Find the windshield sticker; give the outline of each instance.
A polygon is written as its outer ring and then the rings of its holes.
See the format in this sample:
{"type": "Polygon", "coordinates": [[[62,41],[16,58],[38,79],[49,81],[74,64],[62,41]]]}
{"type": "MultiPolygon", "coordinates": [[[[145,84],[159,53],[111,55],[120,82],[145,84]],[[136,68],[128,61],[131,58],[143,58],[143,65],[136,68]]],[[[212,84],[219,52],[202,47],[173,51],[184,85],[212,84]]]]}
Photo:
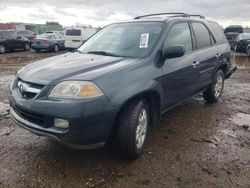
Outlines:
{"type": "Polygon", "coordinates": [[[144,33],[146,34],[141,34],[140,43],[139,48],[148,48],[149,34],[150,33],[144,33]]]}

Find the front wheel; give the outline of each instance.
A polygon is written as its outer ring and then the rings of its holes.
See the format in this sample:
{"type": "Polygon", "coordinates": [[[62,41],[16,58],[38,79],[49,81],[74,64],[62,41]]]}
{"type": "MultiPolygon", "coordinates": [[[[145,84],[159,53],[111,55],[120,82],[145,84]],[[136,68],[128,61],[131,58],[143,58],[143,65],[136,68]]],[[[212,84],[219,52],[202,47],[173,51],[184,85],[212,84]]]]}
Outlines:
{"type": "Polygon", "coordinates": [[[0,54],[4,54],[6,51],[6,47],[2,44],[0,44],[0,54]]]}
{"type": "Polygon", "coordinates": [[[213,79],[212,83],[207,90],[203,92],[203,96],[205,100],[209,103],[216,103],[218,101],[221,96],[223,92],[224,86],[225,75],[223,71],[222,70],[218,70],[213,79]]]}
{"type": "Polygon", "coordinates": [[[140,156],[144,151],[145,145],[147,138],[150,119],[149,112],[149,107],[146,101],[144,100],[134,100],[126,106],[122,112],[118,121],[118,125],[117,136],[118,146],[122,156],[128,159],[134,159],[140,156]]]}

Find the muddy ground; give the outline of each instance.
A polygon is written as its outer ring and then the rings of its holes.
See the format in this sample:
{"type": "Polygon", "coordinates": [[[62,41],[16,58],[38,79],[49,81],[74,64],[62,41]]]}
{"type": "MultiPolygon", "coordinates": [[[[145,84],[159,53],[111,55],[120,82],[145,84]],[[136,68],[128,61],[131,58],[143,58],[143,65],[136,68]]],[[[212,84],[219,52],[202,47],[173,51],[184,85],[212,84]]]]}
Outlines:
{"type": "Polygon", "coordinates": [[[0,187],[84,187],[109,187],[130,188],[151,187],[155,188],[162,187],[213,187],[217,188],[240,187],[250,187],[250,79],[250,59],[241,54],[232,54],[232,61],[238,65],[239,69],[225,84],[225,91],[222,99],[218,104],[210,105],[206,104],[201,97],[196,97],[166,113],[162,118],[160,127],[151,133],[145,154],[134,162],[122,160],[110,146],[101,149],[89,151],[79,151],[68,149],[45,138],[36,136],[16,126],[5,111],[8,107],[8,83],[19,68],[35,60],[57,55],[54,53],[17,52],[0,55],[0,111],[1,115],[0,120],[0,187]]]}

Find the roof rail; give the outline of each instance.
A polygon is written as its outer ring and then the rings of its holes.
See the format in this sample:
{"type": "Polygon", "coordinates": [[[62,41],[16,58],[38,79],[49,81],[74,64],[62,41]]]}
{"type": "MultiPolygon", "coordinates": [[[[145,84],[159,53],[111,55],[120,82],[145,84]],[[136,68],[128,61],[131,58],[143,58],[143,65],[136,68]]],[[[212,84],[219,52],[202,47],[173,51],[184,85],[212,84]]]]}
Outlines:
{"type": "Polygon", "coordinates": [[[134,18],[134,19],[138,19],[146,17],[158,16],[167,15],[174,15],[172,17],[178,16],[185,17],[189,17],[189,14],[176,12],[172,12],[174,13],[161,13],[151,14],[139,16],[134,18]]]}
{"type": "Polygon", "coordinates": [[[197,15],[199,14],[195,15],[188,15],[191,17],[198,17],[202,19],[205,19],[205,16],[201,15],[197,15]]]}

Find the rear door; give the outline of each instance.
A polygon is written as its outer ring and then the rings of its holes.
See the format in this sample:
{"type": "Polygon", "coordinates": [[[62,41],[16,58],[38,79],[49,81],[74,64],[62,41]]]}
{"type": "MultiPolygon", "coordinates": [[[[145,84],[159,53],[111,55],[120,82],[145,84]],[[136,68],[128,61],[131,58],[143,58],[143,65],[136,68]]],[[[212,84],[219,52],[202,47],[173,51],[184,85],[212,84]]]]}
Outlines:
{"type": "Polygon", "coordinates": [[[164,82],[165,106],[166,109],[171,107],[177,104],[193,95],[196,91],[197,77],[197,72],[195,67],[195,63],[200,60],[194,51],[193,53],[193,43],[192,36],[189,23],[187,22],[178,22],[173,25],[170,29],[164,42],[164,48],[167,47],[177,45],[183,45],[185,48],[185,54],[183,57],[170,59],[166,59],[163,66],[164,76],[164,82]]]}
{"type": "Polygon", "coordinates": [[[215,38],[216,42],[217,54],[216,52],[218,59],[218,65],[223,64],[228,64],[228,61],[230,61],[230,51],[231,53],[230,47],[226,38],[223,32],[223,29],[215,22],[209,21],[211,22],[208,22],[209,29],[210,29],[212,33],[215,38]]]}
{"type": "Polygon", "coordinates": [[[213,36],[208,28],[204,23],[196,21],[192,21],[192,28],[194,33],[195,39],[195,48],[199,58],[199,62],[197,62],[196,68],[198,72],[199,76],[198,74],[199,81],[197,85],[197,90],[201,90],[209,85],[212,81],[213,74],[216,67],[218,63],[218,59],[220,55],[217,50],[218,50],[215,44],[216,44],[215,40],[213,36]]]}

